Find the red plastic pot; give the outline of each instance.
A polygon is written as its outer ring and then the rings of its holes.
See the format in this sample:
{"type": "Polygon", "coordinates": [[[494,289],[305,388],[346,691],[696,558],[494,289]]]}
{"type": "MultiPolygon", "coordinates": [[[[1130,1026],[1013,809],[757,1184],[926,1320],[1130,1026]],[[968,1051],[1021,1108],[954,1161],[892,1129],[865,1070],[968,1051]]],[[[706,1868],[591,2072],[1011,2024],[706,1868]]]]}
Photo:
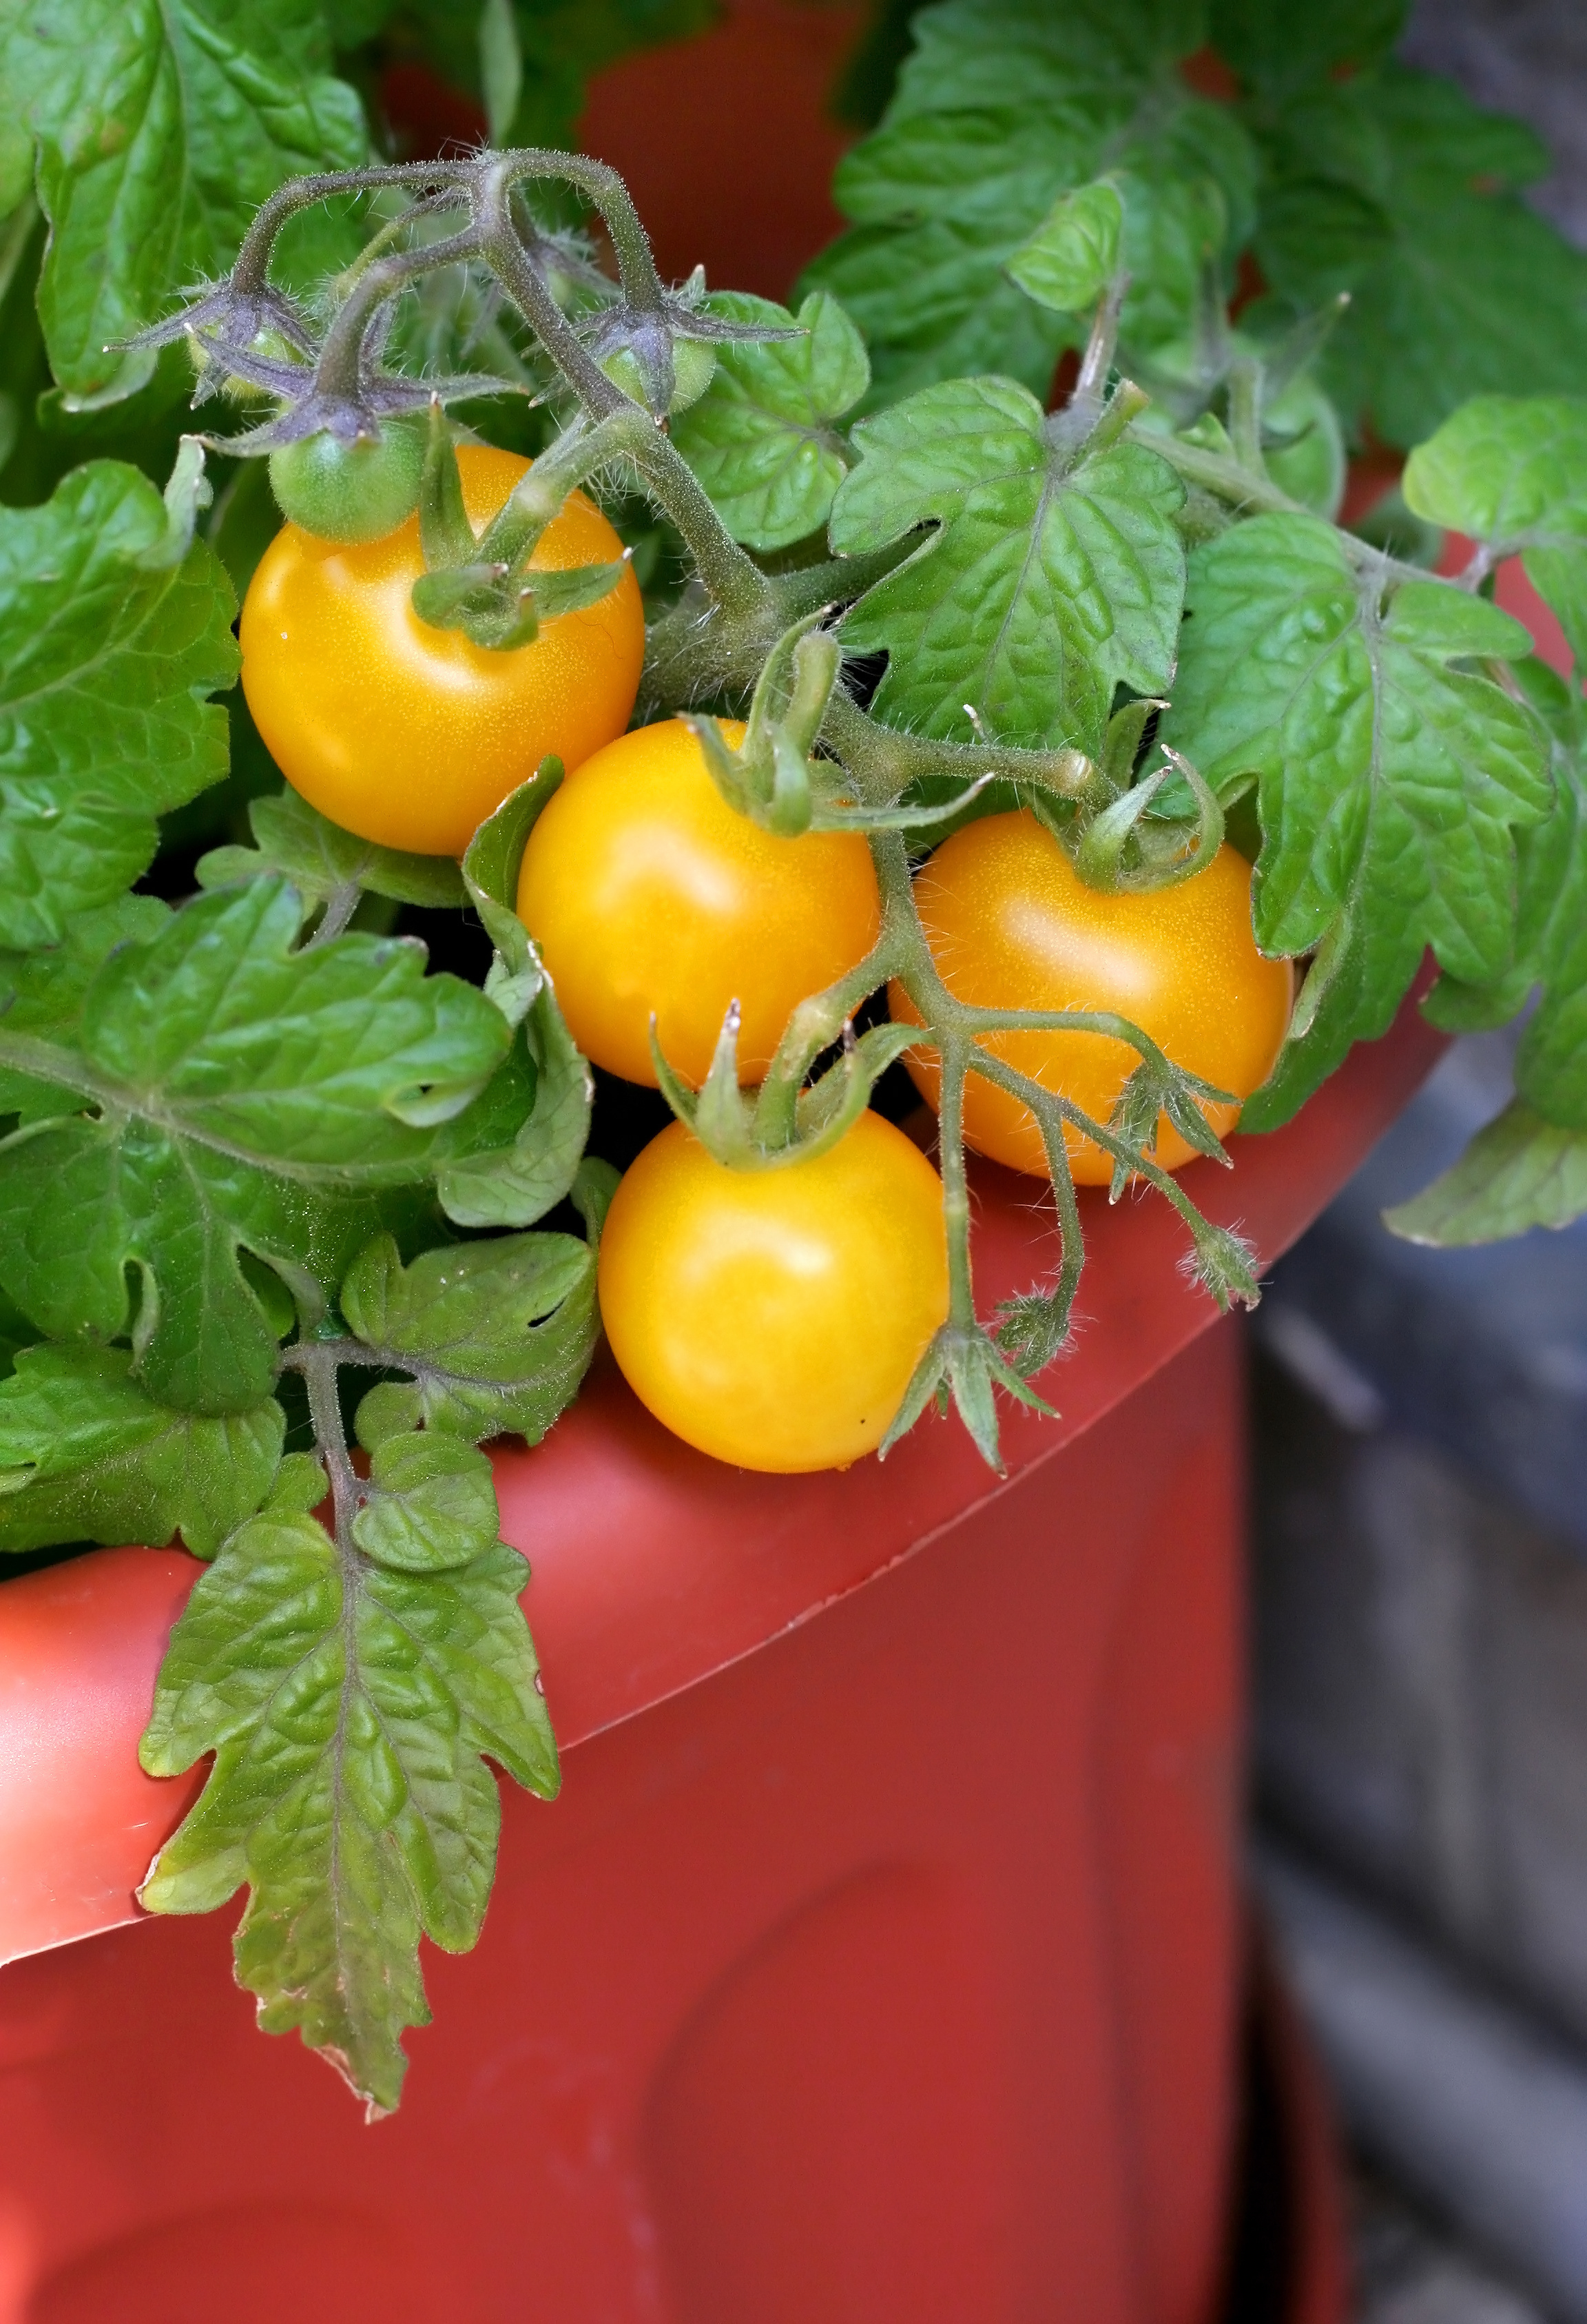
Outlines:
{"type": "MultiPolygon", "coordinates": [[[[1080,1346],[1050,1382],[1064,1420],[1010,1419],[1008,1480],[991,1479],[954,1423],[931,1421],[883,1467],[784,1480],[719,1468],[663,1434],[607,1371],[539,1451],[498,1456],[506,1531],[535,1561],[527,1598],[568,1765],[556,1806],[509,1796],[497,1896],[475,1955],[426,1960],[437,2025],[411,2040],[415,2066],[402,2113],[371,2133],[341,2086],[295,2043],[261,2038],[227,1972],[225,1917],[95,1930],[137,1918],[131,1891],[188,1792],[136,1775],[133,1751],[157,1660],[192,1565],[172,1552],[110,1550],[0,1586],[0,1953],[48,1946],[0,1976],[0,2275],[26,2324],[254,2324],[294,2315],[571,2324],[996,2324],[1066,2314],[1096,2324],[1204,2324],[1217,2301],[1235,2096],[1241,1443],[1237,1338],[1174,1270],[1181,1233],[1159,1203],[1092,1204],[1080,1346]]],[[[1234,1174],[1193,1167],[1196,1196],[1273,1257],[1345,1176],[1436,1055],[1437,1041],[1409,1014],[1281,1134],[1242,1143],[1234,1174]]],[[[989,1170],[979,1178],[978,1275],[984,1299],[1013,1288],[1048,1256],[1029,1185],[989,1170]]]]}

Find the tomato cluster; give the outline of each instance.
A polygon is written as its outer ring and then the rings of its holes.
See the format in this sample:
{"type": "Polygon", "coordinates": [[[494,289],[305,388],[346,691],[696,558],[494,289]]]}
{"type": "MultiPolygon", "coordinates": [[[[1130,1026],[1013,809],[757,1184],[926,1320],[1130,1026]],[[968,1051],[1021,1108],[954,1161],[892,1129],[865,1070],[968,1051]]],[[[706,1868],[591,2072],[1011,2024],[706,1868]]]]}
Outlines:
{"type": "MultiPolygon", "coordinates": [[[[570,770],[529,834],[517,897],[575,1041],[611,1074],[655,1085],[654,1047],[689,1083],[703,1083],[729,1009],[737,1003],[741,1075],[762,1078],[796,1006],[864,960],[883,927],[870,846],[853,830],[777,836],[726,804],[691,726],[674,718],[627,732],[644,659],[644,615],[631,571],[597,604],[547,622],[530,644],[493,651],[417,619],[410,591],[425,567],[416,515],[368,540],[333,492],[324,535],[289,521],[261,560],[242,616],[243,686],[261,732],[289,781],[334,822],[392,848],[461,855],[475,828],[551,752],[570,770]]],[[[603,1320],[619,1364],[645,1405],[683,1440],[728,1462],[781,1472],[846,1464],[878,1444],[949,1302],[940,1183],[917,1144],[868,1111],[829,1151],[758,1168],[728,1168],[678,1122],[652,1141],[623,1179],[603,1231],[599,1276],[603,1320]]],[[[1267,1076],[1289,1021],[1291,971],[1257,953],[1251,928],[1249,866],[1226,844],[1193,881],[1148,894],[1102,894],[1084,885],[1051,834],[1023,811],[975,820],[945,841],[916,875],[916,902],[939,977],[953,1000],[996,1010],[1115,1011],[1141,1028],[1184,1068],[1242,1100],[1267,1076]]],[[[1137,1054],[1110,1034],[1061,1029],[987,1033],[985,1048],[1100,1121],[1107,1120],[1137,1054]]],[[[1039,1124],[1015,1096],[972,1071],[964,1102],[966,1143],[1017,1170],[1046,1175],[1039,1124]]],[[[601,512],[576,491],[534,551],[539,569],[612,560],[621,546],[601,512]]],[[[509,454],[466,445],[458,453],[465,507],[477,533],[500,508],[527,464],[509,454]]],[[[1105,1182],[1113,1162],[1078,1130],[1067,1134],[1071,1172],[1081,1182],[1105,1182]]],[[[936,1104],[940,1068],[924,1046],[905,1060],[922,1094],[936,1104]]],[[[1177,1169],[1192,1150],[1165,1117],[1157,1129],[1156,1159],[1177,1169]]],[[[914,998],[894,982],[889,1002],[896,1020],[924,1022],[914,998]]],[[[384,462],[382,490],[407,492],[399,444],[384,462]]],[[[1238,1102],[1206,1109],[1220,1133],[1238,1119],[1238,1102]]]]}

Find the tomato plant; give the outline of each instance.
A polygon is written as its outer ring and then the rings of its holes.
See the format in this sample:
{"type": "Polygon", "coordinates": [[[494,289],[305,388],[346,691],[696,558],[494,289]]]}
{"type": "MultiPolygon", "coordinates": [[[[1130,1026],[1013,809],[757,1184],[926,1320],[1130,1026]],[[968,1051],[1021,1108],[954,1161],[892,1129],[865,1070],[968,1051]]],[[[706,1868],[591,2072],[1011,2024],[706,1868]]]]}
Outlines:
{"type": "MultiPolygon", "coordinates": [[[[1138,1026],[1186,1071],[1241,1101],[1265,1080],[1278,1056],[1289,1016],[1292,967],[1261,956],[1251,932],[1251,869],[1227,844],[1194,879],[1142,893],[1107,893],[1086,885],[1056,838],[1027,811],[974,821],[949,839],[917,875],[915,898],[939,972],[954,999],[997,1010],[1112,1013],[1138,1026]]],[[[1061,1028],[988,1033],[984,1049],[1097,1120],[1112,1117],[1136,1060],[1132,1049],[1108,1032],[1061,1028]]],[[[977,1150],[1021,1171],[1049,1173],[1043,1127],[1013,1091],[977,1074],[965,1084],[965,1140],[977,1150]]],[[[1108,1184],[1116,1165],[1069,1119],[1062,1139],[1077,1183],[1108,1184]]],[[[1179,1169],[1197,1150],[1167,1117],[1159,1117],[1152,1153],[1163,1169],[1179,1169]]],[[[937,1103],[940,1073],[931,1056],[904,1059],[923,1094],[937,1103]]],[[[1199,1110],[1219,1138],[1236,1126],[1239,1103],[1203,1102],[1199,1110]]],[[[903,984],[889,992],[894,1019],[922,1021],[903,984]]]]}
{"type": "Polygon", "coordinates": [[[898,1409],[921,1357],[947,1315],[949,1295],[940,1185],[929,1162],[899,1130],[866,1111],[828,1152],[777,1168],[739,1171],[717,1161],[680,1121],[660,1133],[626,1174],[607,1220],[598,1275],[603,1321],[619,1364],[643,1403],[672,1431],[712,1457],[754,1470],[795,1471],[848,1464],[877,1447],[898,1409]]]}
{"type": "MultiPolygon", "coordinates": [[[[479,646],[458,630],[432,626],[415,613],[411,591],[425,570],[417,514],[381,538],[346,546],[288,523],[263,554],[251,583],[240,622],[243,688],[260,736],[289,783],[334,824],[395,850],[461,857],[476,828],[548,754],[575,765],[622,732],[634,705],[644,652],[644,616],[638,586],[629,569],[599,602],[561,613],[529,641],[505,651],[479,646]]],[[[539,539],[529,569],[546,572],[621,559],[622,543],[603,515],[581,493],[573,493],[539,539]]],[[[498,514],[529,463],[513,455],[465,444],[456,453],[464,509],[476,531],[498,514]]]]}
{"type": "MultiPolygon", "coordinates": [[[[764,1076],[797,1003],[857,966],[880,933],[880,906],[874,868],[863,837],[841,831],[783,837],[735,813],[715,787],[698,738],[678,719],[638,729],[579,763],[534,826],[523,859],[516,902],[555,983],[563,1014],[580,1048],[596,1064],[637,1082],[656,1081],[649,1044],[652,1016],[664,1056],[693,1084],[704,1082],[729,1006],[739,1008],[738,1060],[748,1079],[764,1076]]],[[[743,739],[742,724],[724,721],[720,731],[731,748],[743,739]]]]}
{"type": "Polygon", "coordinates": [[[1356,1044],[1384,1032],[1430,951],[1443,1024],[1526,1022],[1514,1103],[1399,1222],[1427,1240],[1476,1240],[1587,1209],[1586,790],[1587,265],[1520,198],[1541,150],[1393,57],[1400,10],[1269,0],[943,0],[916,12],[895,92],[835,181],[848,226],[784,305],[691,279],[666,285],[622,180],[569,146],[583,72],[633,39],[693,30],[701,0],[583,8],[217,0],[141,11],[59,0],[0,19],[0,1549],[179,1538],[207,1564],[170,1646],[142,1752],[154,1773],[211,1761],[204,1793],[141,1892],[153,1910],[206,1910],[247,1887],[237,1966],[272,2028],[297,2025],[377,2109],[398,2102],[404,2028],[426,2018],[417,1939],[468,1946],[488,1901],[499,1803],[482,1754],[549,1797],[557,1761],[482,1443],[552,1427],[595,1348],[598,1271],[623,1361],[664,1417],[720,1455],[781,1465],[887,1447],[949,1401],[995,1464],[1001,1397],[1023,1400],[1068,1342],[1093,1171],[1170,1203],[1212,1298],[1254,1300],[1251,1256],[1165,1165],[1287,1120],[1356,1044]],[[988,1317],[976,1305],[967,1142],[996,1147],[995,1101],[1051,1184],[1052,1274],[988,1317]],[[416,51],[475,89],[495,143],[429,161],[383,152],[358,92],[416,51]],[[1417,521],[1476,544],[1453,582],[1335,521],[1341,444],[1367,429],[1410,451],[1402,489],[1417,521]],[[677,1118],[619,1193],[592,1143],[592,1056],[656,1080],[677,1118]],[[1579,667],[1555,680],[1492,598],[1495,567],[1517,555],[1559,617],[1579,667]],[[877,1078],[906,1053],[939,1107],[938,1172],[867,1111],[877,1078]],[[481,980],[432,971],[412,930],[472,913],[492,954],[481,980]],[[1197,96],[1187,60],[1210,42],[1234,93],[1197,96]],[[800,1234],[823,1289],[784,1301],[800,1234]],[[317,533],[278,526],[265,466],[317,533]]]}

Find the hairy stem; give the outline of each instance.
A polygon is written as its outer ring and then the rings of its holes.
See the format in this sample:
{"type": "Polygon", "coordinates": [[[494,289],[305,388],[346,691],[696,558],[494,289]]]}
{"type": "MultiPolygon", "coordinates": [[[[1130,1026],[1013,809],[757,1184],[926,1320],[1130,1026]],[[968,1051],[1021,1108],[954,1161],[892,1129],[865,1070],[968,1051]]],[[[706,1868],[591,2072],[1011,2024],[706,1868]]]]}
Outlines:
{"type": "Polygon", "coordinates": [[[756,1112],[756,1132],[767,1148],[790,1143],[794,1136],[798,1096],[820,1054],[838,1040],[863,1001],[890,978],[900,952],[895,932],[885,929],[876,944],[860,963],[822,991],[802,1001],[794,1010],[763,1082],[756,1112]]]}
{"type": "Polygon", "coordinates": [[[344,1554],[353,1554],[352,1521],[362,1496],[362,1489],[352,1465],[343,1424],[337,1385],[339,1360],[336,1343],[305,1341],[286,1352],[305,1381],[315,1434],[331,1481],[336,1544],[344,1554]]]}

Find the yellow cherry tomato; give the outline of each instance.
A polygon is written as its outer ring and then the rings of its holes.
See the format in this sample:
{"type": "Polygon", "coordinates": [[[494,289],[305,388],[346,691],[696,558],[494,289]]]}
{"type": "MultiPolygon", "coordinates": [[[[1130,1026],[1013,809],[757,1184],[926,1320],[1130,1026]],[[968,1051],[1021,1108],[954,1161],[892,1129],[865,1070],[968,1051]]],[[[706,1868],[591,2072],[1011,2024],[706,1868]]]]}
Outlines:
{"type": "MultiPolygon", "coordinates": [[[[240,628],[244,695],[263,741],[289,781],[332,822],[383,845],[422,853],[462,855],[476,828],[549,752],[573,765],[622,732],[633,709],[644,654],[644,610],[631,569],[599,604],[548,620],[532,643],[502,652],[476,647],[459,631],[429,627],[412,610],[410,588],[425,569],[417,515],[381,540],[341,546],[287,524],[265,552],[248,591],[240,628]]],[[[576,491],[543,535],[530,563],[542,570],[615,560],[623,554],[619,537],[594,505],[576,491]]],[[[464,445],[457,450],[465,505],[476,532],[498,512],[529,463],[501,450],[464,445]]]]}
{"type": "MultiPolygon", "coordinates": [[[[1243,1100],[1268,1076],[1284,1036],[1292,1003],[1292,970],[1259,954],[1252,933],[1249,864],[1226,844],[1203,872],[1179,885],[1142,895],[1100,893],[1083,884],[1060,844],[1026,810],[979,819],[950,836],[919,872],[915,896],[943,982],[958,999],[981,1007],[1114,1011],[1131,1020],[1180,1066],[1243,1100]]],[[[1121,1040],[1096,1034],[1033,1031],[986,1036],[983,1046],[1105,1124],[1139,1056],[1121,1040]]],[[[1036,1117],[1016,1099],[972,1073],[965,1088],[965,1138],[976,1150],[1021,1171],[1046,1176],[1046,1157],[1036,1117]]],[[[1114,1165],[1096,1142],[1066,1127],[1066,1148],[1078,1182],[1105,1185],[1114,1165]]],[[[1159,1122],[1155,1159],[1171,1172],[1194,1152],[1163,1116],[1159,1122]]],[[[940,1092],[936,1054],[922,1051],[905,1058],[914,1082],[934,1106],[940,1092]]],[[[892,986],[889,1003],[896,1021],[921,1021],[901,986],[892,986]]],[[[1234,1127],[1238,1104],[1204,1108],[1218,1135],[1234,1127]]]]}
{"type": "Polygon", "coordinates": [[[867,1111],[830,1153],[779,1169],[738,1173],[717,1163],[681,1123],[667,1128],[640,1155],[620,1184],[600,1243],[599,1286],[603,1324],[620,1368],[641,1401],[672,1432],[711,1457],[753,1470],[790,1473],[849,1464],[877,1445],[933,1333],[947,1316],[949,1294],[940,1185],[931,1166],[900,1130],[867,1111]]]}
{"type": "MultiPolygon", "coordinates": [[[[629,733],[585,761],[567,779],[533,826],[522,862],[517,908],[538,944],[574,1040],[597,1065],[629,1080],[655,1084],[648,1029],[654,1010],[663,1055],[693,1084],[703,1083],[729,1004],[740,1003],[739,1072],[748,1083],[763,1076],[794,1006],[854,966],[874,945],[880,928],[880,901],[868,847],[855,833],[812,833],[791,839],[769,834],[723,801],[689,727],[672,718],[629,733]]],[[[744,727],[722,722],[735,745],[744,727]]]]}

